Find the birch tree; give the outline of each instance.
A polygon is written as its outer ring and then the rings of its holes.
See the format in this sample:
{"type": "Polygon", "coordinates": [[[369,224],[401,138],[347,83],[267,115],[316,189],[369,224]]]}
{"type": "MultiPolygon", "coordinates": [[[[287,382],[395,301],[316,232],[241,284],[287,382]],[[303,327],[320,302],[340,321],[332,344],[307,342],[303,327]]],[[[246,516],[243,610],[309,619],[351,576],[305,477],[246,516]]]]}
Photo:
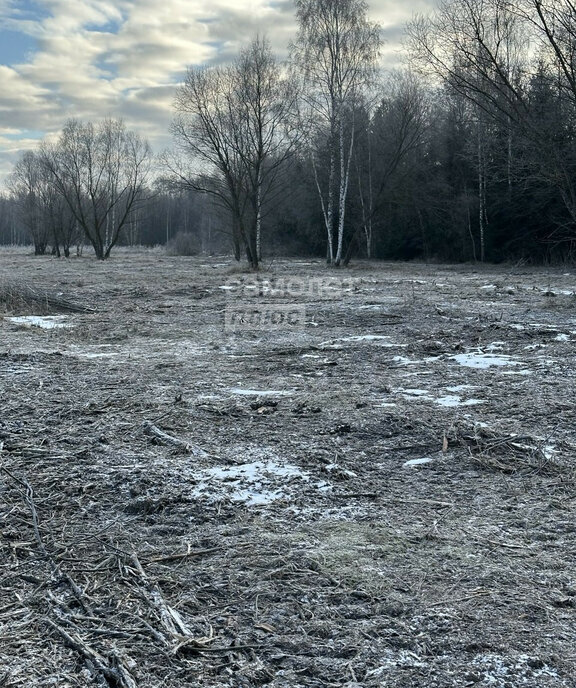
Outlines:
{"type": "Polygon", "coordinates": [[[314,176],[321,205],[327,240],[327,261],[337,267],[342,262],[347,199],[355,140],[355,127],[352,115],[355,104],[372,78],[380,48],[380,27],[367,19],[367,3],[362,0],[296,0],[299,34],[292,49],[293,61],[302,73],[305,86],[305,99],[309,108],[315,137],[325,130],[328,149],[328,168],[325,183],[321,178],[314,153],[311,154],[314,176]]]}
{"type": "Polygon", "coordinates": [[[179,149],[192,164],[188,167],[170,164],[171,170],[183,184],[211,195],[230,212],[236,258],[242,246],[251,268],[258,269],[261,258],[262,228],[265,203],[272,200],[283,163],[291,153],[298,137],[295,113],[297,101],[297,89],[285,76],[266,39],[255,38],[234,63],[221,67],[195,67],[189,69],[185,81],[177,92],[175,107],[177,115],[172,124],[172,132],[179,149]]]}

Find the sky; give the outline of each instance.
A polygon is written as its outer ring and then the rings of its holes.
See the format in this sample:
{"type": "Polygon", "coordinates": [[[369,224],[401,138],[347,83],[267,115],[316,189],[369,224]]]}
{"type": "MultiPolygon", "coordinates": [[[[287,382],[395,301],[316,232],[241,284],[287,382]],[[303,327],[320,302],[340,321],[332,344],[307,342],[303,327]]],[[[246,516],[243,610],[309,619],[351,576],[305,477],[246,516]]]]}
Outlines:
{"type": "MultiPolygon", "coordinates": [[[[14,162],[24,150],[34,149],[44,137],[55,137],[69,117],[95,121],[105,117],[121,117],[128,126],[147,138],[156,153],[170,145],[169,127],[175,90],[190,65],[223,63],[232,59],[257,34],[268,36],[275,52],[283,58],[297,30],[293,0],[0,0],[0,185],[4,181],[14,162]]],[[[427,12],[435,0],[369,0],[369,18],[383,26],[383,65],[399,64],[402,28],[415,12],[427,12]]]]}

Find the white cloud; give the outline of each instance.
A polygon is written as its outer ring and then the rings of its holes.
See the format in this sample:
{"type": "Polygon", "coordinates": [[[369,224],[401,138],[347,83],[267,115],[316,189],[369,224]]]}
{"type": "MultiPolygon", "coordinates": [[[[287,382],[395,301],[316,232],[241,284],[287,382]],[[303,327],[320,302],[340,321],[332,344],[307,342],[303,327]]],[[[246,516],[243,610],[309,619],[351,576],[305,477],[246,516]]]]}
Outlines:
{"type": "MultiPolygon", "coordinates": [[[[224,61],[231,58],[257,33],[268,35],[276,52],[284,57],[296,30],[293,0],[73,0],[35,0],[40,13],[36,19],[8,0],[0,0],[0,17],[3,27],[21,32],[36,39],[36,50],[22,63],[0,65],[0,179],[6,175],[17,152],[37,142],[28,132],[55,134],[69,117],[95,119],[106,116],[123,117],[128,125],[146,135],[156,149],[166,144],[174,89],[188,65],[224,61]]],[[[398,26],[411,17],[413,10],[426,10],[435,0],[413,0],[408,4],[393,0],[372,0],[371,17],[383,25],[385,35],[392,36],[393,44],[385,47],[386,61],[397,62],[397,55],[393,52],[398,26]]]]}

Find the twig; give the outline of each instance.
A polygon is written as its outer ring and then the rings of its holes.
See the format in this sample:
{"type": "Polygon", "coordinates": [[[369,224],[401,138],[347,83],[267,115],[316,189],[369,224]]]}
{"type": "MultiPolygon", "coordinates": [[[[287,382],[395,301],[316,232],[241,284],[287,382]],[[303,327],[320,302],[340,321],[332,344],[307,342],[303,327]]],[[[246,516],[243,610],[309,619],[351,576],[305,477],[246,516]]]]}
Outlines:
{"type": "Polygon", "coordinates": [[[45,622],[63,638],[71,648],[76,650],[83,656],[105,677],[107,681],[112,681],[111,685],[120,688],[138,688],[134,679],[115,653],[111,653],[111,656],[117,664],[117,668],[111,668],[101,656],[98,652],[93,649],[88,645],[77,635],[72,635],[65,630],[49,618],[45,618],[45,622]]]}
{"type": "Polygon", "coordinates": [[[184,553],[176,553],[171,555],[167,555],[159,557],[145,559],[146,563],[164,563],[181,560],[190,557],[199,556],[216,552],[222,549],[218,547],[201,550],[190,550],[184,553]]]}
{"type": "Polygon", "coordinates": [[[48,562],[54,575],[65,582],[70,588],[86,613],[94,615],[85,593],[69,575],[62,570],[59,564],[47,550],[40,532],[38,515],[34,498],[34,491],[31,485],[26,479],[15,475],[5,467],[1,465],[0,469],[4,472],[25,490],[24,498],[31,512],[33,530],[39,549],[48,562]]]}
{"type": "Polygon", "coordinates": [[[192,633],[176,610],[169,606],[164,599],[159,587],[150,581],[143,568],[136,554],[137,553],[133,553],[130,558],[131,562],[141,579],[148,594],[148,598],[159,613],[162,624],[172,637],[176,637],[180,642],[183,637],[192,637],[192,633]]]}

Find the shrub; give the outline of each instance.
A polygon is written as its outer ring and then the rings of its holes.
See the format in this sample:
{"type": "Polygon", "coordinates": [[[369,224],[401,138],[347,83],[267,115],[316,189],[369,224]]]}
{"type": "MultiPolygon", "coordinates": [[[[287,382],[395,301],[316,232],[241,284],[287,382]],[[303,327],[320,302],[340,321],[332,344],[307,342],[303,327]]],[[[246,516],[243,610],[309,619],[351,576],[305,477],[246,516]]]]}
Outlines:
{"type": "Polygon", "coordinates": [[[167,254],[171,256],[193,256],[198,255],[201,251],[198,239],[195,235],[189,233],[179,232],[169,241],[166,247],[167,254]]]}

